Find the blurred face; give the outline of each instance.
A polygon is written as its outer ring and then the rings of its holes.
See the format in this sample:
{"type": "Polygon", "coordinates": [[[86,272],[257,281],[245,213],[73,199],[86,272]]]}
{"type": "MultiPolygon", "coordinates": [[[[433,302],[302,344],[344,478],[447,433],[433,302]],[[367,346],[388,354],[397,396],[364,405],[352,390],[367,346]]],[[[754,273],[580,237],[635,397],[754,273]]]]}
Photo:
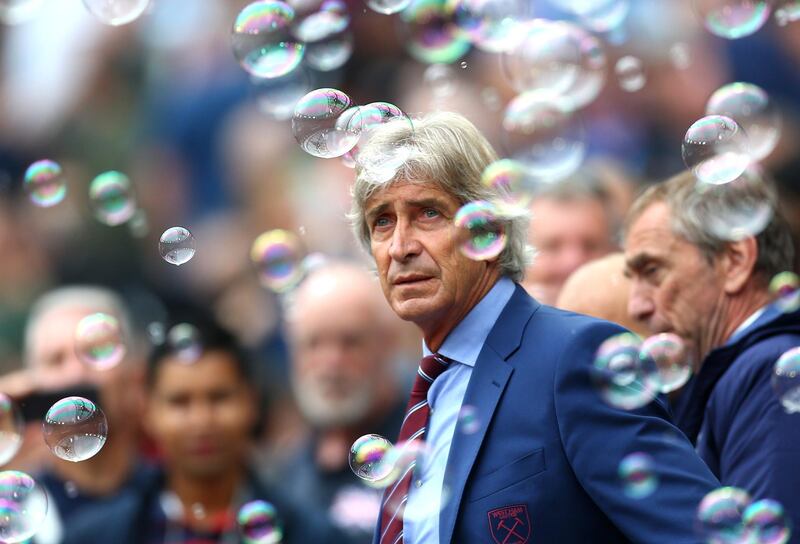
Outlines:
{"type": "Polygon", "coordinates": [[[212,477],[224,473],[244,460],[250,441],[250,434],[256,419],[256,407],[254,394],[237,371],[236,363],[228,353],[217,351],[205,352],[195,363],[187,364],[174,358],[164,360],[158,370],[147,403],[146,422],[147,428],[165,456],[166,463],[171,467],[198,478],[212,477]]]}
{"type": "Polygon", "coordinates": [[[529,234],[529,241],[537,251],[535,261],[527,271],[525,280],[526,286],[533,295],[548,304],[554,304],[565,281],[578,267],[587,262],[603,256],[613,250],[613,244],[610,238],[610,227],[608,213],[602,204],[596,200],[588,198],[562,201],[548,198],[539,198],[531,206],[532,218],[529,234]]]}
{"type": "Polygon", "coordinates": [[[707,336],[717,318],[724,294],[722,276],[717,266],[709,263],[697,247],[671,232],[669,208],[661,202],[648,207],[630,227],[626,239],[626,274],[631,280],[631,284],[628,311],[632,318],[640,320],[651,333],[674,332],[683,338],[698,358],[703,355],[700,345],[708,345],[707,336]]]}
{"type": "Polygon", "coordinates": [[[436,329],[449,330],[463,318],[496,279],[495,267],[484,261],[473,261],[459,251],[459,233],[452,220],[461,205],[453,196],[430,184],[415,184],[399,182],[372,196],[365,205],[366,217],[371,239],[371,251],[375,260],[384,295],[397,315],[418,325],[426,335],[436,329]]]}

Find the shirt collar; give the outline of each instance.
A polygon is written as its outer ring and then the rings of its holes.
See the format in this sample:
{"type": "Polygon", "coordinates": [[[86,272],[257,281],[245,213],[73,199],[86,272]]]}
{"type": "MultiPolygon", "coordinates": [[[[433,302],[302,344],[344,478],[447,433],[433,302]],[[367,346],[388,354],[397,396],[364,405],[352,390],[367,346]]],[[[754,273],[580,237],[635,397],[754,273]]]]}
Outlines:
{"type": "MultiPolygon", "coordinates": [[[[448,335],[438,351],[441,355],[458,362],[473,367],[476,362],[485,341],[503,309],[513,295],[515,288],[514,282],[506,277],[501,277],[490,290],[470,311],[467,315],[448,335]]],[[[423,340],[423,353],[425,356],[433,354],[423,340]]]]}

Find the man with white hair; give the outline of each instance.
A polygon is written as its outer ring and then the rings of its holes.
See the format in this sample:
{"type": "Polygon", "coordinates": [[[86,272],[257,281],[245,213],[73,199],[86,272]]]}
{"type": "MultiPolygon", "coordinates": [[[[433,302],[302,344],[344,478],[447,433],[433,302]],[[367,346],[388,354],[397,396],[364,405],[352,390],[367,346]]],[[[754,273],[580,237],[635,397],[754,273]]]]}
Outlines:
{"type": "Polygon", "coordinates": [[[398,384],[398,322],[386,306],[376,278],[362,266],[345,262],[332,262],[315,269],[294,293],[287,310],[288,335],[291,352],[291,379],[295,398],[302,414],[312,429],[312,436],[290,460],[292,478],[280,478],[286,488],[308,505],[326,513],[333,524],[347,532],[350,543],[369,542],[378,514],[381,496],[374,490],[361,486],[347,465],[350,446],[358,437],[371,432],[393,437],[399,430],[404,411],[398,384]]]}

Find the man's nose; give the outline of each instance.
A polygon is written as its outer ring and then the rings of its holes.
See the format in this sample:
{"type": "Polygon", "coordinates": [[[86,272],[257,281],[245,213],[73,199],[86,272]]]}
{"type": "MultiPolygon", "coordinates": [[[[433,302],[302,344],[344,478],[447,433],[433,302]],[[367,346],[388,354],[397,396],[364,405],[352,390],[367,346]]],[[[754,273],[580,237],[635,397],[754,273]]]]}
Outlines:
{"type": "Polygon", "coordinates": [[[638,286],[634,282],[631,286],[629,294],[628,307],[628,314],[633,319],[645,322],[655,313],[655,305],[651,296],[644,291],[644,289],[638,286]]]}
{"type": "Polygon", "coordinates": [[[421,250],[421,245],[411,225],[404,221],[399,221],[392,234],[389,252],[392,259],[396,261],[403,262],[414,256],[419,254],[421,250]]]}

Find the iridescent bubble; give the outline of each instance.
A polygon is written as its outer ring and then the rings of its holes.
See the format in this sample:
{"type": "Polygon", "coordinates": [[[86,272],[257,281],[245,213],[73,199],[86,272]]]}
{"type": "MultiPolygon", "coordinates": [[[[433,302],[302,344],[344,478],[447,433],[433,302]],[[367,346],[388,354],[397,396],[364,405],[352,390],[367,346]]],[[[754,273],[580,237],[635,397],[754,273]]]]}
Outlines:
{"type": "Polygon", "coordinates": [[[448,0],[447,7],[452,12],[454,22],[464,36],[472,42],[479,49],[492,53],[497,53],[514,49],[524,36],[524,24],[529,11],[529,5],[527,0],[448,0]]]}
{"type": "Polygon", "coordinates": [[[459,228],[461,241],[459,248],[464,255],[473,260],[491,260],[499,256],[505,247],[507,239],[504,228],[499,219],[495,206],[487,201],[475,201],[466,204],[459,209],[454,218],[454,225],[459,228]]]}
{"type": "Polygon", "coordinates": [[[460,33],[453,20],[453,13],[447,9],[447,0],[412,0],[408,6],[401,12],[400,17],[402,28],[406,36],[405,45],[411,55],[417,60],[426,64],[443,63],[453,63],[467,53],[471,45],[470,41],[460,33]]]}
{"type": "Polygon", "coordinates": [[[89,12],[93,15],[101,22],[108,25],[117,26],[127,24],[139,18],[147,9],[151,0],[83,0],[85,6],[89,12]]]}
{"type": "Polygon", "coordinates": [[[688,380],[692,372],[690,357],[685,344],[679,336],[673,333],[662,333],[650,337],[644,340],[641,347],[640,356],[651,359],[655,364],[659,372],[660,392],[669,393],[682,387],[688,380]]]}
{"type": "Polygon", "coordinates": [[[743,514],[751,502],[751,498],[746,491],[735,487],[723,487],[710,492],[702,499],[697,512],[697,527],[700,535],[708,544],[730,544],[746,542],[747,530],[743,521],[743,514]]]}
{"type": "Polygon", "coordinates": [[[459,412],[458,416],[457,429],[464,434],[473,434],[479,430],[481,426],[481,421],[476,407],[469,405],[463,405],[459,412]]]}
{"type": "Polygon", "coordinates": [[[535,186],[533,178],[523,164],[515,160],[504,158],[496,161],[487,166],[482,173],[481,182],[484,186],[491,188],[499,195],[501,200],[500,204],[523,208],[528,206],[535,191],[535,186]]]}
{"type": "Polygon", "coordinates": [[[295,17],[295,13],[292,7],[282,1],[260,0],[247,5],[238,15],[233,26],[232,35],[232,45],[234,55],[244,69],[252,75],[263,78],[279,77],[292,71],[301,63],[305,49],[304,44],[294,39],[290,33],[290,27],[295,17]]]}
{"type": "Polygon", "coordinates": [[[373,10],[379,13],[386,14],[394,14],[406,9],[411,2],[411,0],[367,0],[367,5],[373,10]]]}
{"type": "Polygon", "coordinates": [[[625,21],[630,10],[630,4],[629,0],[609,0],[592,10],[584,12],[579,16],[583,25],[595,32],[606,33],[612,32],[620,29],[625,21]]]}
{"type": "Polygon", "coordinates": [[[24,188],[32,203],[40,207],[51,207],[61,202],[66,195],[67,191],[66,181],[59,164],[51,160],[46,159],[35,162],[28,167],[25,173],[24,180],[24,188]]]}
{"type": "Polygon", "coordinates": [[[697,178],[705,184],[722,184],[730,182],[741,176],[750,164],[751,160],[748,151],[748,140],[742,128],[730,117],[718,115],[709,115],[693,123],[685,134],[682,149],[683,160],[687,167],[692,170],[697,178]]]}
{"type": "Polygon", "coordinates": [[[605,82],[606,74],[606,55],[599,40],[587,31],[575,25],[568,25],[567,31],[578,45],[579,51],[579,64],[577,73],[571,84],[561,92],[561,101],[568,110],[573,111],[584,107],[593,101],[599,94],[605,82]]]}
{"type": "Polygon", "coordinates": [[[769,201],[755,196],[763,193],[763,189],[753,186],[765,183],[760,174],[755,170],[750,168],[737,178],[727,183],[720,185],[711,185],[698,181],[697,191],[708,195],[715,200],[725,204],[707,208],[703,218],[707,229],[716,236],[724,240],[737,241],[759,234],[769,223],[773,216],[773,207],[769,201]]]}
{"type": "Polygon", "coordinates": [[[24,542],[31,538],[42,526],[46,517],[48,508],[47,495],[41,486],[29,475],[23,472],[12,470],[0,472],[0,541],[9,544],[15,544],[24,542]]]}
{"type": "Polygon", "coordinates": [[[788,313],[796,311],[800,306],[800,277],[792,271],[785,271],[778,274],[772,278],[769,288],[771,293],[775,296],[775,306],[783,312],[788,313]]]}
{"type": "Polygon", "coordinates": [[[4,465],[10,461],[16,454],[22,445],[24,428],[24,422],[21,414],[13,400],[3,393],[0,393],[0,465],[4,465]]]}
{"type": "Polygon", "coordinates": [[[596,386],[603,400],[613,406],[628,410],[641,407],[651,402],[658,393],[660,387],[657,368],[652,359],[640,357],[641,339],[633,333],[621,333],[606,340],[601,344],[595,357],[592,375],[596,386]]]}
{"type": "MultiPolygon", "coordinates": [[[[343,162],[354,165],[359,159],[360,149],[364,147],[379,126],[392,122],[403,122],[409,130],[413,130],[413,124],[410,118],[398,107],[388,102],[375,102],[349,110],[349,115],[340,117],[340,121],[347,121],[346,132],[359,133],[359,138],[355,146],[343,156],[343,162]]],[[[369,164],[361,164],[369,167],[369,175],[374,179],[384,181],[393,178],[397,171],[405,161],[405,157],[401,154],[393,153],[388,153],[383,156],[371,158],[369,164]]]]}
{"type": "Polygon", "coordinates": [[[239,511],[237,519],[240,530],[247,544],[279,544],[283,538],[283,530],[279,520],[277,511],[273,504],[262,500],[254,500],[243,505],[239,511]]]}
{"type": "Polygon", "coordinates": [[[774,15],[776,23],[780,26],[784,26],[790,23],[800,20],[800,0],[776,0],[774,7],[774,15]]]}
{"type": "Polygon", "coordinates": [[[694,6],[696,11],[706,28],[715,35],[729,39],[738,39],[752,34],[761,28],[770,16],[770,6],[766,0],[694,0],[694,6]]]}
{"type": "Polygon", "coordinates": [[[361,437],[354,442],[349,453],[349,465],[354,474],[367,483],[376,483],[387,478],[393,470],[391,463],[382,463],[384,457],[392,447],[392,443],[378,434],[369,434],[361,437]]]}
{"type": "Polygon", "coordinates": [[[289,120],[292,116],[297,102],[312,89],[311,78],[308,70],[302,65],[296,69],[282,76],[271,78],[259,78],[254,76],[251,80],[253,87],[257,106],[260,111],[271,118],[281,121],[289,120]]]}
{"type": "Polygon", "coordinates": [[[312,91],[301,98],[296,104],[292,119],[292,130],[295,138],[303,150],[314,156],[324,158],[338,157],[349,151],[358,142],[359,132],[349,132],[347,124],[338,122],[339,117],[353,105],[351,98],[341,91],[330,88],[323,88],[312,91]]]}
{"type": "Polygon", "coordinates": [[[125,344],[120,324],[116,317],[102,312],[98,312],[86,316],[79,321],[75,333],[75,350],[80,360],[91,368],[97,370],[107,370],[119,364],[125,356],[127,350],[125,344]]]}
{"type": "Polygon", "coordinates": [[[761,160],[767,157],[773,150],[779,141],[781,130],[781,118],[779,112],[764,90],[757,86],[749,83],[736,82],[724,86],[713,93],[706,106],[706,115],[722,115],[731,118],[743,129],[747,136],[749,154],[756,160],[761,160]]]}
{"type": "Polygon", "coordinates": [[[137,209],[130,182],[127,176],[117,171],[108,171],[97,176],[91,183],[89,189],[89,196],[94,209],[95,217],[104,224],[111,226],[123,224],[132,218],[137,209]]]}
{"type": "Polygon", "coordinates": [[[576,171],[584,159],[586,151],[584,128],[580,118],[565,107],[565,103],[550,93],[539,91],[529,91],[519,95],[508,104],[504,113],[502,141],[509,156],[523,164],[530,174],[542,181],[554,182],[562,179],[576,171]]]}
{"type": "Polygon", "coordinates": [[[0,22],[7,25],[16,25],[30,20],[36,16],[43,4],[43,0],[0,0],[0,22]]]}
{"type": "Polygon", "coordinates": [[[353,46],[353,36],[348,30],[350,18],[346,5],[339,0],[328,0],[321,5],[319,10],[304,17],[292,28],[293,35],[301,42],[305,42],[305,60],[308,65],[317,70],[324,71],[330,71],[340,67],[352,56],[353,46]]]}
{"type": "Polygon", "coordinates": [[[189,364],[196,362],[201,356],[203,349],[202,339],[200,334],[196,327],[188,323],[179,323],[170,328],[166,336],[166,341],[170,351],[181,362],[189,364]]]}
{"type": "Polygon", "coordinates": [[[432,64],[426,68],[423,76],[423,80],[425,84],[431,91],[435,99],[445,99],[454,95],[456,89],[457,77],[452,67],[447,64],[432,64]]]}
{"type": "Polygon", "coordinates": [[[381,489],[388,487],[404,477],[409,471],[413,470],[417,466],[425,464],[429,458],[431,452],[429,446],[422,440],[417,439],[408,441],[401,442],[388,450],[380,461],[381,466],[377,467],[375,472],[379,474],[384,474],[385,476],[375,481],[367,482],[370,487],[381,489]]]}
{"type": "Polygon", "coordinates": [[[626,496],[635,499],[641,499],[649,496],[658,488],[658,478],[653,468],[653,460],[651,456],[645,453],[640,452],[636,452],[628,455],[621,461],[618,469],[618,473],[623,485],[623,490],[626,496]]]}
{"type": "Polygon", "coordinates": [[[304,250],[297,236],[286,230],[277,229],[265,232],[258,236],[251,247],[251,259],[257,268],[261,283],[266,287],[278,293],[284,293],[295,287],[303,277],[304,273],[302,265],[304,250]]]}
{"type": "Polygon", "coordinates": [[[195,254],[196,248],[196,243],[194,237],[188,229],[179,226],[169,228],[161,235],[159,243],[159,251],[161,256],[166,262],[179,266],[191,260],[195,254]]]}
{"type": "Polygon", "coordinates": [[[642,61],[634,56],[627,55],[620,58],[615,65],[615,71],[620,87],[627,92],[635,92],[641,90],[645,85],[647,80],[642,61]]]}
{"type": "Polygon", "coordinates": [[[751,543],[756,544],[784,544],[788,542],[791,535],[790,523],[780,502],[770,499],[762,499],[749,505],[743,515],[743,521],[751,543]]]}
{"type": "Polygon", "coordinates": [[[43,431],[45,440],[51,451],[61,459],[73,462],[79,462],[91,458],[101,450],[106,441],[108,430],[106,417],[102,410],[91,401],[82,397],[73,396],[62,399],[55,403],[48,411],[43,422],[43,431]]]}
{"type": "Polygon", "coordinates": [[[771,380],[772,385],[785,411],[790,414],[800,412],[800,347],[795,347],[783,353],[779,359],[775,363],[771,380]]]}

